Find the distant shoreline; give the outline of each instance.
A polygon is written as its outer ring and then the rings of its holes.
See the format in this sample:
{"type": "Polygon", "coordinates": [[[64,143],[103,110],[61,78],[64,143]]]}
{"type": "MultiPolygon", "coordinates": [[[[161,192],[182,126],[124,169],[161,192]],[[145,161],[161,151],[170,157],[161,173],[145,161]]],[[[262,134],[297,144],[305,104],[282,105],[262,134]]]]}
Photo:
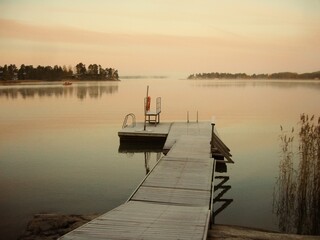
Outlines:
{"type": "Polygon", "coordinates": [[[299,82],[308,81],[320,81],[320,78],[312,79],[291,79],[285,78],[281,79],[271,78],[195,78],[191,79],[187,78],[183,80],[195,80],[199,81],[210,80],[225,80],[229,81],[227,80],[233,81],[231,80],[242,81],[247,81],[245,80],[252,81],[274,81],[278,82],[285,81],[301,81],[299,82]]]}
{"type": "Polygon", "coordinates": [[[108,79],[104,80],[97,80],[93,79],[91,80],[85,79],[87,80],[69,79],[64,79],[60,80],[0,80],[0,84],[3,85],[7,85],[21,84],[26,83],[24,84],[41,83],[60,83],[62,84],[67,81],[72,83],[91,82],[119,82],[120,80],[121,79],[112,80],[108,79]]]}
{"type": "Polygon", "coordinates": [[[56,65],[52,67],[53,66],[44,66],[38,65],[37,67],[33,67],[33,65],[29,65],[21,64],[20,69],[14,64],[0,66],[0,80],[10,81],[21,80],[34,80],[53,81],[57,81],[65,79],[70,80],[118,80],[119,78],[118,70],[111,68],[104,68],[99,64],[90,64],[86,69],[86,65],[81,62],[75,66],[74,71],[71,66],[60,66],[56,65]]]}
{"type": "Polygon", "coordinates": [[[282,72],[267,74],[255,74],[249,75],[245,73],[221,73],[217,72],[192,74],[187,77],[187,79],[195,80],[202,79],[206,79],[210,80],[215,79],[254,79],[265,80],[269,79],[276,80],[319,80],[320,78],[320,71],[315,71],[317,72],[304,73],[300,74],[292,72],[282,72]]]}

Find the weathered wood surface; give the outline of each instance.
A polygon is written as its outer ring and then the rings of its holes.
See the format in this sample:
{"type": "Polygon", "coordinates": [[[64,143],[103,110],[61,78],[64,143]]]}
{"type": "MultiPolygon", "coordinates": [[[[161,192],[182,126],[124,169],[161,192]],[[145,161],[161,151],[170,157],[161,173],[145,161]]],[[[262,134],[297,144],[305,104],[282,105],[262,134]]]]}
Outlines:
{"type": "Polygon", "coordinates": [[[211,187],[212,170],[213,166],[213,161],[209,159],[206,161],[201,161],[197,162],[193,161],[174,161],[169,158],[163,158],[146,180],[143,184],[143,186],[151,186],[173,188],[186,189],[205,190],[210,191],[211,187]]]}
{"type": "MultiPolygon", "coordinates": [[[[73,226],[78,226],[82,225],[95,218],[97,218],[90,215],[71,215],[49,214],[36,214],[31,221],[27,224],[27,228],[23,235],[19,237],[19,240],[50,240],[57,239],[64,232],[72,231],[75,227],[73,226]]],[[[313,236],[289,234],[280,233],[244,227],[223,225],[219,225],[215,224],[208,232],[207,240],[236,240],[257,240],[255,239],[264,240],[284,240],[282,239],[291,240],[320,240],[320,236],[313,236]]]]}
{"type": "Polygon", "coordinates": [[[210,156],[210,124],[206,123],[195,124],[172,124],[169,136],[171,135],[169,141],[174,141],[174,145],[169,146],[171,149],[165,157],[161,158],[130,198],[128,202],[81,227],[62,237],[61,240],[108,239],[206,239],[209,223],[210,216],[211,196],[214,165],[214,160],[210,156]]]}
{"type": "Polygon", "coordinates": [[[213,168],[213,160],[208,158],[207,159],[181,158],[166,156],[161,159],[160,161],[141,185],[131,199],[134,200],[141,201],[160,202],[169,204],[192,205],[209,206],[211,193],[213,168]]]}
{"type": "Polygon", "coordinates": [[[210,143],[211,133],[211,127],[210,123],[206,122],[193,123],[173,122],[170,131],[167,137],[166,142],[164,146],[164,151],[169,151],[171,148],[175,143],[182,135],[197,136],[206,136],[210,143]]]}
{"type": "MultiPolygon", "coordinates": [[[[211,150],[210,145],[210,138],[203,136],[182,135],[179,138],[171,148],[170,153],[169,151],[168,156],[173,157],[184,157],[198,159],[210,159],[210,154],[211,150]]],[[[211,160],[212,162],[212,157],[211,160]]]]}
{"type": "Polygon", "coordinates": [[[184,189],[170,188],[166,188],[146,186],[142,185],[136,193],[132,198],[132,200],[139,201],[155,202],[167,204],[191,205],[198,206],[208,206],[211,192],[210,191],[196,190],[184,189]]]}
{"type": "Polygon", "coordinates": [[[64,240],[71,239],[75,240],[94,239],[151,239],[159,240],[174,239],[197,239],[201,240],[206,239],[207,230],[206,228],[208,223],[209,213],[207,207],[201,207],[179,206],[130,201],[99,217],[66,235],[59,239],[64,240]]]}

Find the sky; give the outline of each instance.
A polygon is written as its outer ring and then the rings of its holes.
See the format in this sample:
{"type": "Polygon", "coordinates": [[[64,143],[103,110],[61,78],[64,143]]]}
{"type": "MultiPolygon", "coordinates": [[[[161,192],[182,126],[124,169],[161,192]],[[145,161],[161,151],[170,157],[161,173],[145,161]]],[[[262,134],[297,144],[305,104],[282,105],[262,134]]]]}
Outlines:
{"type": "Polygon", "coordinates": [[[320,0],[222,0],[118,0],[57,0],[53,1],[39,0],[0,0],[0,65],[8,64],[46,65],[74,66],[81,61],[87,65],[96,63],[106,67],[118,68],[120,75],[177,74],[187,75],[198,72],[265,73],[288,71],[302,73],[320,70],[320,0]]]}

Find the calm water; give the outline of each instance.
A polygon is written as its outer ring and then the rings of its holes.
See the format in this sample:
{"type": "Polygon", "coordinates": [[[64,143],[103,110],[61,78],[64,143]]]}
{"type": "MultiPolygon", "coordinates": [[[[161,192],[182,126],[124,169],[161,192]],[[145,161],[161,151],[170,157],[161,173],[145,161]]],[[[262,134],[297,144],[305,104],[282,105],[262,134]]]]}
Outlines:
{"type": "MultiPolygon", "coordinates": [[[[277,230],[277,219],[272,213],[272,204],[273,190],[278,171],[279,147],[278,136],[280,132],[280,124],[289,128],[296,125],[302,112],[319,115],[320,89],[320,81],[295,81],[211,80],[191,81],[169,78],[165,79],[129,79],[118,82],[102,82],[78,83],[65,87],[58,83],[0,86],[0,189],[0,235],[8,239],[15,239],[24,228],[27,221],[36,213],[45,212],[71,213],[78,214],[103,213],[125,202],[145,175],[145,155],[141,153],[118,153],[119,143],[117,132],[121,127],[124,116],[131,112],[135,113],[138,121],[143,121],[143,100],[148,84],[152,98],[162,96],[162,121],[185,121],[188,110],[191,122],[196,120],[196,112],[199,111],[199,120],[210,121],[212,115],[216,116],[216,125],[221,137],[231,150],[235,164],[229,166],[226,175],[231,177],[227,184],[232,187],[223,197],[234,201],[216,217],[216,223],[232,224],[277,230]]],[[[157,154],[152,152],[148,163],[151,168],[157,160],[157,154]]]]}

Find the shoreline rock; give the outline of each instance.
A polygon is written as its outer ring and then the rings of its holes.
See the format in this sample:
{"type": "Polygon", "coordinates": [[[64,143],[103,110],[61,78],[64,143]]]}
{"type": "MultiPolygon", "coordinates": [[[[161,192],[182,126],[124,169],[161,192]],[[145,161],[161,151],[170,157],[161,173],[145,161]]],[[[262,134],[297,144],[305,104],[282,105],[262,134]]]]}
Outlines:
{"type": "Polygon", "coordinates": [[[95,214],[91,215],[73,215],[58,214],[53,213],[49,214],[38,214],[34,215],[27,225],[26,229],[22,235],[17,240],[54,240],[80,226],[99,216],[99,215],[95,214]]]}
{"type": "MultiPolygon", "coordinates": [[[[80,226],[99,216],[101,214],[83,215],[69,215],[52,213],[50,214],[36,214],[29,222],[25,231],[17,240],[54,240],[80,226]]],[[[291,234],[287,234],[263,230],[237,226],[225,225],[220,225],[218,224],[208,231],[208,236],[207,240],[216,240],[220,239],[229,240],[233,239],[242,240],[254,240],[252,239],[266,240],[270,239],[277,240],[283,239],[292,240],[299,240],[303,239],[312,240],[320,240],[320,236],[310,236],[291,234]]]]}

